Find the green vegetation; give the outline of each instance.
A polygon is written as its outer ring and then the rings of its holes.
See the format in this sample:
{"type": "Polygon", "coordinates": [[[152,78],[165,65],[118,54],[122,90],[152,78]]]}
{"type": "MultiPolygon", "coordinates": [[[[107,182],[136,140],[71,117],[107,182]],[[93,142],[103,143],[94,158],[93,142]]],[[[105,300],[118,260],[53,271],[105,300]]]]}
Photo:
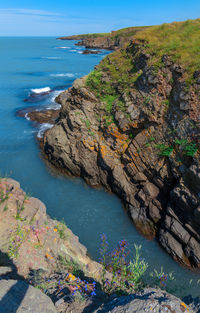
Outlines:
{"type": "Polygon", "coordinates": [[[159,151],[159,155],[161,156],[165,156],[169,157],[172,153],[174,149],[172,146],[170,146],[163,144],[158,144],[155,146],[159,151]]]}
{"type": "Polygon", "coordinates": [[[107,113],[111,113],[112,111],[113,104],[116,99],[116,96],[110,95],[108,95],[103,98],[101,98],[101,101],[106,103],[106,108],[105,106],[107,113]]]}
{"type": "Polygon", "coordinates": [[[8,254],[10,258],[17,258],[18,256],[18,251],[23,241],[25,241],[26,237],[26,232],[21,225],[20,222],[19,222],[15,231],[12,233],[11,234],[9,245],[8,254]]]}
{"type": "Polygon", "coordinates": [[[183,139],[181,140],[177,139],[176,141],[175,139],[175,143],[179,146],[182,151],[184,155],[188,156],[193,157],[198,150],[198,148],[196,144],[196,143],[188,141],[187,139],[183,139]]]}
{"type": "MultiPolygon", "coordinates": [[[[164,24],[156,26],[128,28],[113,32],[109,35],[112,37],[119,36],[126,37],[130,37],[134,35],[134,38],[143,43],[145,47],[145,52],[151,55],[151,57],[148,62],[149,66],[153,66],[155,74],[157,73],[159,68],[163,66],[161,59],[164,54],[168,54],[174,62],[176,62],[183,66],[186,71],[185,76],[186,80],[191,83],[194,71],[200,68],[200,19],[199,19],[182,22],[176,22],[169,24],[164,24]]],[[[101,61],[97,69],[90,73],[87,79],[86,84],[96,95],[100,100],[104,101],[105,97],[112,96],[119,100],[120,103],[118,108],[123,110],[123,104],[116,89],[116,85],[127,93],[134,87],[137,80],[142,73],[134,66],[131,46],[128,46],[128,49],[124,49],[118,50],[108,56],[101,61]]],[[[146,97],[144,100],[144,104],[148,105],[150,98],[146,97]]],[[[169,107],[169,100],[165,100],[166,107],[169,107]]],[[[173,84],[173,78],[171,78],[170,83],[173,84]]]]}
{"type": "Polygon", "coordinates": [[[146,44],[146,52],[151,54],[153,56],[151,60],[152,66],[160,62],[162,55],[167,54],[171,56],[173,61],[180,63],[186,70],[189,76],[191,76],[195,70],[200,69],[200,18],[195,20],[188,20],[184,22],[176,22],[169,24],[164,24],[147,28],[135,34],[135,38],[139,40],[143,40],[146,44]]]}
{"type": "Polygon", "coordinates": [[[134,245],[135,251],[132,255],[132,251],[128,249],[128,244],[126,240],[123,240],[118,243],[117,247],[113,249],[111,253],[109,253],[108,244],[107,238],[105,234],[101,234],[100,261],[103,267],[102,276],[102,288],[105,293],[109,295],[113,294],[121,295],[130,294],[136,291],[141,289],[146,286],[158,286],[162,289],[169,291],[175,291],[177,288],[174,283],[175,279],[172,272],[166,274],[162,266],[159,271],[155,269],[151,272],[147,271],[148,267],[148,263],[141,257],[141,246],[134,245]],[[108,270],[111,274],[109,280],[106,276],[108,270]],[[173,281],[173,285],[171,284],[173,281]]]}
{"type": "Polygon", "coordinates": [[[141,246],[135,245],[135,256],[132,260],[128,261],[126,259],[130,251],[127,251],[127,246],[128,244],[126,240],[120,241],[115,249],[110,253],[108,253],[108,244],[107,239],[104,233],[101,237],[101,244],[100,253],[101,257],[100,259],[103,267],[102,276],[102,287],[104,292],[108,294],[116,293],[120,295],[125,294],[130,294],[135,291],[139,289],[143,286],[142,278],[147,269],[148,265],[141,257],[140,254],[141,246]],[[106,279],[106,270],[110,271],[112,275],[111,279],[106,279]]]}
{"type": "Polygon", "coordinates": [[[76,40],[93,39],[101,37],[105,37],[106,38],[108,37],[112,39],[116,39],[119,37],[124,37],[124,38],[133,36],[140,31],[145,30],[143,29],[147,28],[151,26],[139,26],[137,27],[130,27],[121,29],[116,31],[112,31],[108,33],[100,33],[84,34],[72,36],[68,36],[67,38],[75,39],[76,40]]]}
{"type": "Polygon", "coordinates": [[[102,104],[108,116],[111,116],[113,104],[114,102],[119,111],[126,112],[125,108],[124,103],[119,94],[118,90],[116,90],[116,86],[121,89],[128,93],[130,89],[134,87],[135,82],[140,75],[141,75],[141,71],[138,72],[136,71],[131,59],[124,49],[123,51],[118,50],[108,56],[102,60],[98,66],[98,68],[90,73],[86,81],[86,85],[93,91],[102,104]]]}
{"type": "Polygon", "coordinates": [[[64,221],[63,219],[60,223],[55,226],[55,231],[56,229],[59,235],[60,239],[62,239],[66,240],[68,237],[66,233],[67,227],[64,221]]]}

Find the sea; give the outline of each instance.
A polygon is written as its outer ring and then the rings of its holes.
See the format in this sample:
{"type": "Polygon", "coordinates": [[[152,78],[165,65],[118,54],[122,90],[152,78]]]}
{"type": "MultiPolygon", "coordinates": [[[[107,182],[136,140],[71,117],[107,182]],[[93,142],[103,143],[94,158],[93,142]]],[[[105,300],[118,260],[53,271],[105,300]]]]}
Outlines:
{"type": "MultiPolygon", "coordinates": [[[[37,140],[43,135],[44,131],[53,126],[47,123],[40,125],[34,124],[26,118],[17,116],[17,111],[27,108],[33,108],[37,110],[48,108],[57,109],[58,105],[55,101],[55,97],[61,92],[72,86],[74,80],[87,74],[110,52],[102,49],[100,54],[92,54],[86,55],[82,54],[84,47],[74,45],[77,41],[62,41],[52,37],[0,37],[0,169],[1,177],[10,177],[20,182],[22,188],[30,195],[38,198],[46,204],[48,216],[64,222],[79,238],[80,242],[87,247],[88,255],[98,261],[99,257],[100,239],[101,234],[106,234],[111,252],[120,240],[126,239],[129,243],[130,255],[134,258],[134,245],[141,245],[141,256],[148,264],[148,272],[155,276],[160,274],[173,272],[175,279],[171,282],[167,279],[166,283],[177,296],[191,295],[196,296],[200,295],[200,275],[184,268],[177,264],[159,245],[155,240],[150,241],[141,236],[136,230],[128,214],[117,197],[102,190],[98,190],[88,187],[82,179],[66,177],[55,171],[43,160],[37,140]]],[[[147,281],[151,279],[146,276],[147,281]]]]}

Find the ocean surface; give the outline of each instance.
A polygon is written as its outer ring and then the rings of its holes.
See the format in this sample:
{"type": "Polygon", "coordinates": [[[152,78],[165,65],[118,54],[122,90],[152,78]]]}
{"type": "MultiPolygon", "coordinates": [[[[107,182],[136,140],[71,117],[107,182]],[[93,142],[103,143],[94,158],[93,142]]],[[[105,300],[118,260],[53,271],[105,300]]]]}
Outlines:
{"type": "Polygon", "coordinates": [[[102,190],[95,190],[90,188],[80,179],[67,178],[53,172],[42,160],[36,136],[41,136],[43,131],[52,125],[45,124],[39,127],[34,127],[30,121],[16,115],[17,110],[29,107],[33,107],[39,110],[43,108],[54,108],[58,106],[54,101],[55,97],[62,91],[70,87],[75,79],[89,73],[109,51],[103,51],[99,54],[84,55],[80,52],[85,48],[76,46],[74,41],[60,41],[50,37],[8,37],[0,37],[0,168],[1,176],[9,176],[19,181],[26,192],[42,200],[47,205],[47,213],[53,218],[64,220],[67,226],[80,238],[80,242],[88,248],[88,254],[97,260],[99,256],[100,234],[106,233],[112,250],[118,241],[124,239],[128,240],[130,249],[134,250],[134,244],[142,245],[142,255],[149,264],[149,272],[155,268],[159,271],[162,265],[166,274],[173,271],[176,278],[173,287],[178,296],[189,294],[196,296],[200,294],[200,285],[196,282],[200,279],[200,275],[182,268],[167,255],[159,246],[156,241],[149,241],[142,237],[135,229],[127,213],[123,208],[119,200],[113,195],[109,194],[102,190]]]}

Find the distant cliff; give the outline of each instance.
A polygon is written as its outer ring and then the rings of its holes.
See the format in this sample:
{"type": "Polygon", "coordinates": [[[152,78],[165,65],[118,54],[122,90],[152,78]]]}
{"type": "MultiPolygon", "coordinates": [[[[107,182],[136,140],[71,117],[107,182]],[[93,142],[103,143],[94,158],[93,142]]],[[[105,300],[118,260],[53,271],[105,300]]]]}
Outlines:
{"type": "Polygon", "coordinates": [[[72,36],[60,37],[57,39],[64,40],[80,40],[76,45],[84,46],[87,48],[103,49],[114,50],[118,48],[122,48],[125,43],[130,41],[134,38],[133,36],[138,32],[148,27],[130,27],[128,28],[122,29],[118,31],[113,31],[110,33],[103,33],[76,35],[72,36]]]}

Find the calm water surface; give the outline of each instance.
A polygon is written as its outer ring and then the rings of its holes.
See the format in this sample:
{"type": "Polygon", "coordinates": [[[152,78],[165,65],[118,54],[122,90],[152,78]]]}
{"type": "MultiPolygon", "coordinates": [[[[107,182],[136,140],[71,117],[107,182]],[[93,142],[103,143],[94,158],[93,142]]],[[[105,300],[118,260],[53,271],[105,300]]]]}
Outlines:
{"type": "Polygon", "coordinates": [[[47,205],[47,211],[50,216],[59,220],[63,219],[72,231],[80,237],[80,241],[87,247],[89,253],[94,259],[98,259],[99,235],[106,232],[111,248],[121,239],[127,239],[131,248],[134,243],[143,245],[143,255],[148,263],[150,269],[154,268],[159,269],[163,265],[165,272],[175,271],[176,281],[180,287],[175,291],[179,295],[184,295],[190,293],[194,295],[200,295],[200,287],[196,283],[200,276],[180,267],[163,251],[155,241],[148,241],[139,235],[133,226],[131,221],[122,207],[121,203],[116,197],[101,190],[94,190],[86,186],[81,179],[70,179],[53,174],[41,159],[36,137],[40,131],[39,135],[49,125],[44,125],[39,129],[33,128],[30,122],[25,119],[16,116],[16,111],[32,105],[40,109],[46,107],[56,108],[54,98],[59,92],[70,87],[75,79],[89,73],[93,68],[108,52],[104,51],[99,55],[84,55],[80,53],[84,48],[75,46],[75,41],[58,41],[54,38],[1,38],[0,40],[0,143],[0,167],[1,175],[8,175],[20,182],[24,190],[41,199],[47,205]],[[39,94],[44,88],[52,91],[47,95],[39,94]],[[23,102],[27,97],[29,101],[23,102]],[[35,95],[31,99],[30,94],[35,95]]]}

